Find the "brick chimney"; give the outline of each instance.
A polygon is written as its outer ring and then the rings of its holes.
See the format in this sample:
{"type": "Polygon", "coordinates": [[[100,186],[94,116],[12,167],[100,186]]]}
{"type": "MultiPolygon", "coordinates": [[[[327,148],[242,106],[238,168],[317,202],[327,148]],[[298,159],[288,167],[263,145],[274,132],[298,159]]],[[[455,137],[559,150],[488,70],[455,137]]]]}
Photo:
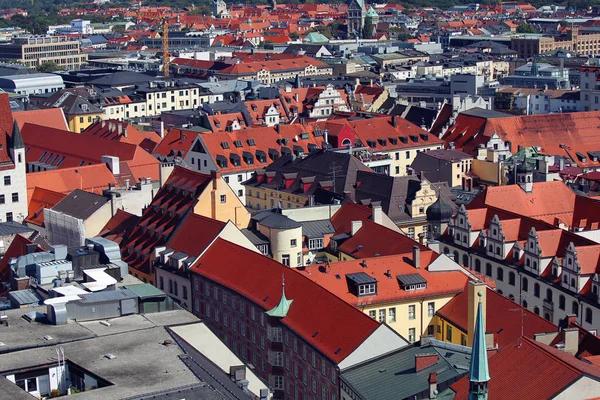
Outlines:
{"type": "Polygon", "coordinates": [[[481,281],[469,281],[467,289],[468,291],[468,320],[467,333],[468,337],[467,346],[471,346],[473,340],[479,299],[478,292],[482,293],[481,299],[484,322],[484,326],[486,326],[486,297],[487,287],[485,283],[481,281]]]}
{"type": "Polygon", "coordinates": [[[429,374],[428,382],[429,384],[429,399],[433,399],[437,398],[437,383],[438,377],[437,379],[437,375],[435,372],[429,374]]]}
{"type": "Polygon", "coordinates": [[[418,372],[438,363],[439,357],[437,353],[423,353],[415,355],[415,372],[418,372]]]}

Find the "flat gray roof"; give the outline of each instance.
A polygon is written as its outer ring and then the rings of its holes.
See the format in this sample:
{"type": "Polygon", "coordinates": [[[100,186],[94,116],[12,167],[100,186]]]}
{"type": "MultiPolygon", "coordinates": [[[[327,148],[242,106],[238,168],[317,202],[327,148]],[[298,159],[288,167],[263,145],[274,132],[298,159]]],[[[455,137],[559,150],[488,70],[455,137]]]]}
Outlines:
{"type": "MultiPolygon", "coordinates": [[[[202,384],[181,360],[179,356],[185,353],[176,343],[166,346],[161,343],[172,338],[165,328],[165,325],[199,322],[197,318],[185,310],[168,311],[163,313],[127,316],[108,320],[112,326],[104,326],[97,321],[71,322],[64,326],[56,326],[40,323],[29,323],[21,318],[25,311],[45,312],[45,306],[23,310],[8,310],[9,326],[2,328],[2,342],[7,345],[0,348],[0,372],[40,365],[56,360],[56,347],[63,347],[66,359],[111,382],[112,386],[80,393],[77,398],[92,399],[126,398],[147,393],[168,391],[180,387],[202,384]],[[39,346],[38,347],[6,353],[7,350],[16,350],[19,345],[39,346]],[[116,357],[110,360],[103,356],[109,352],[116,357]],[[47,334],[53,338],[47,341],[42,338],[47,334]]],[[[223,398],[218,391],[207,386],[203,398],[223,398]]]]}

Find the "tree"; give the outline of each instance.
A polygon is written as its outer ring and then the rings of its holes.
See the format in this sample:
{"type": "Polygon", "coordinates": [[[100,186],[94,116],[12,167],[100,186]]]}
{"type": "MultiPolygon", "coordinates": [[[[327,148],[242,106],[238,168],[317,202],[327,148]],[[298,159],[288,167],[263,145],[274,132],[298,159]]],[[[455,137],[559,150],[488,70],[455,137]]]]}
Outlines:
{"type": "Polygon", "coordinates": [[[517,33],[536,33],[536,31],[533,25],[524,23],[520,25],[519,25],[516,30],[517,33]]]}
{"type": "Polygon", "coordinates": [[[299,36],[298,32],[291,32],[289,36],[291,40],[292,39],[295,40],[299,39],[300,36],[299,36]]]}
{"type": "Polygon", "coordinates": [[[362,33],[362,37],[365,39],[369,39],[372,37],[373,29],[373,25],[370,18],[367,18],[363,27],[362,33]]]}
{"type": "Polygon", "coordinates": [[[56,63],[52,61],[46,61],[37,66],[37,71],[40,72],[45,73],[49,73],[61,70],[63,68],[56,63]]]}
{"type": "Polygon", "coordinates": [[[122,33],[126,30],[125,29],[124,25],[113,25],[112,28],[112,32],[115,33],[122,33]]]}

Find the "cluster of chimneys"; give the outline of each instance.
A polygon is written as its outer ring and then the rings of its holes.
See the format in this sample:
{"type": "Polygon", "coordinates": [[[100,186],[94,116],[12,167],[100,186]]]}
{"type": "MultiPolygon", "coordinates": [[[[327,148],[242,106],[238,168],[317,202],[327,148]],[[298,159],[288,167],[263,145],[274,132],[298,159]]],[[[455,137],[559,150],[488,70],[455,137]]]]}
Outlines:
{"type": "Polygon", "coordinates": [[[102,121],[102,128],[105,128],[108,124],[108,131],[113,132],[117,131],[119,136],[122,136],[127,137],[127,130],[123,128],[123,123],[102,121]]]}

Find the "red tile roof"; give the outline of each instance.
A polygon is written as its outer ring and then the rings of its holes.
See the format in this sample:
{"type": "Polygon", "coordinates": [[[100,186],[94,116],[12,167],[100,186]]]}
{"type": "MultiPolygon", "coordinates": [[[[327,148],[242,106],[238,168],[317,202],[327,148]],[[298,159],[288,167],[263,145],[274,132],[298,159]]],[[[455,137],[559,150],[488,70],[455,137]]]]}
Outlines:
{"type": "Polygon", "coordinates": [[[75,189],[79,189],[90,192],[101,194],[104,189],[107,189],[109,184],[116,185],[117,181],[112,173],[105,164],[95,164],[86,166],[52,170],[27,174],[27,179],[28,199],[32,199],[32,193],[35,188],[43,188],[60,193],[67,194],[75,189]]]}
{"type": "Polygon", "coordinates": [[[139,168],[143,167],[143,171],[130,171],[136,181],[140,177],[150,177],[154,180],[159,180],[159,162],[150,154],[136,145],[87,135],[83,135],[62,130],[44,127],[37,125],[25,123],[22,133],[27,153],[26,158],[28,163],[40,161],[45,164],[54,166],[60,169],[102,163],[102,156],[113,156],[118,157],[121,163],[126,162],[126,166],[130,168],[139,168]]]}
{"type": "Polygon", "coordinates": [[[182,129],[173,128],[167,133],[163,139],[154,150],[154,154],[162,156],[178,156],[184,158],[188,151],[189,151],[194,140],[198,134],[198,132],[184,130],[182,129]]]}
{"type": "Polygon", "coordinates": [[[87,135],[96,137],[140,146],[150,154],[161,140],[160,136],[155,132],[149,132],[143,133],[141,132],[131,125],[121,121],[108,119],[110,120],[97,121],[80,133],[83,135],[87,135]]]}
{"type": "Polygon", "coordinates": [[[360,346],[379,326],[377,322],[305,277],[289,268],[271,259],[221,239],[217,239],[190,270],[195,273],[227,287],[245,297],[264,310],[270,310],[278,304],[281,297],[282,275],[285,279],[285,292],[287,298],[293,300],[288,313],[281,322],[306,340],[332,361],[339,363],[360,346]]]}
{"type": "Polygon", "coordinates": [[[488,187],[482,192],[468,205],[468,209],[487,208],[508,211],[516,214],[538,219],[556,226],[560,221],[570,227],[579,227],[590,229],[591,225],[600,223],[600,202],[590,198],[576,195],[570,188],[560,181],[538,182],[533,184],[533,189],[531,193],[527,193],[517,185],[512,185],[488,187]]]}
{"type": "Polygon", "coordinates": [[[388,117],[387,116],[373,118],[353,120],[349,120],[348,124],[356,133],[356,137],[361,141],[363,146],[368,146],[371,151],[388,151],[398,149],[403,149],[426,146],[436,146],[441,148],[444,142],[416,125],[400,117],[388,117]],[[396,122],[396,126],[394,128],[394,118],[396,122]]]}
{"type": "Polygon", "coordinates": [[[137,224],[140,218],[139,216],[132,214],[120,209],[118,209],[116,213],[107,223],[102,229],[98,235],[102,237],[120,244],[134,228],[137,224]]]}
{"type": "Polygon", "coordinates": [[[195,214],[190,214],[174,234],[168,244],[169,248],[185,253],[191,256],[199,256],[215,239],[226,225],[226,223],[203,216],[195,214]]]}
{"type": "Polygon", "coordinates": [[[8,152],[8,137],[12,134],[13,120],[12,112],[10,106],[9,97],[7,93],[0,93],[0,169],[13,168],[14,164],[8,152]]]}
{"type": "MultiPolygon", "coordinates": [[[[558,327],[527,309],[523,309],[524,317],[522,319],[521,309],[520,305],[487,287],[486,300],[486,332],[490,332],[494,333],[494,342],[501,350],[521,337],[521,321],[523,321],[524,336],[533,338],[534,334],[543,333],[554,332],[558,331],[558,327]]],[[[468,328],[468,291],[464,290],[440,309],[436,313],[466,333],[468,328]]]]}
{"type": "Polygon", "coordinates": [[[326,67],[329,65],[310,57],[304,56],[300,56],[295,58],[253,62],[241,63],[230,66],[220,70],[219,73],[234,75],[243,75],[254,74],[262,70],[274,72],[292,70],[304,70],[307,66],[326,67]]]}
{"type": "Polygon", "coordinates": [[[446,143],[454,142],[456,148],[471,154],[475,155],[478,145],[487,143],[495,132],[504,141],[510,141],[514,152],[520,146],[525,147],[540,146],[540,152],[547,154],[567,156],[580,167],[600,167],[600,161],[594,161],[588,152],[600,151],[600,111],[586,112],[562,113],[542,115],[514,116],[495,118],[487,118],[461,114],[457,117],[455,125],[448,130],[443,138],[446,143]],[[577,153],[586,157],[585,162],[577,153]]]}
{"type": "MultiPolygon", "coordinates": [[[[520,399],[543,400],[554,398],[583,376],[590,376],[596,379],[600,378],[600,367],[589,364],[579,360],[570,354],[535,341],[527,337],[520,340],[518,338],[504,349],[489,359],[489,370],[491,379],[488,384],[488,400],[520,399]]],[[[469,389],[468,375],[451,386],[456,393],[455,399],[468,399],[469,389]]]]}
{"type": "Polygon", "coordinates": [[[280,120],[283,124],[287,120],[287,116],[286,111],[280,99],[269,99],[267,100],[250,100],[245,102],[244,104],[249,116],[249,123],[259,125],[266,124],[268,121],[265,120],[265,115],[271,107],[275,107],[276,110],[279,115],[280,120]]]}
{"type": "Polygon", "coordinates": [[[120,244],[123,255],[123,260],[127,262],[131,269],[147,274],[152,274],[152,267],[150,263],[150,256],[155,247],[167,244],[173,233],[183,222],[192,211],[198,197],[211,181],[210,175],[201,174],[181,167],[176,166],[167,181],[155,196],[150,206],[146,209],[132,233],[120,244]]]}
{"type": "Polygon", "coordinates": [[[66,193],[60,193],[40,187],[34,187],[29,198],[28,209],[28,217],[24,220],[28,223],[42,227],[44,226],[44,214],[43,210],[46,208],[50,209],[66,196],[66,193]]]}
{"type": "Polygon", "coordinates": [[[51,108],[35,110],[30,110],[13,113],[13,116],[21,130],[26,123],[30,123],[61,130],[70,130],[63,112],[62,108],[58,107],[59,108],[51,108]]]}
{"type": "Polygon", "coordinates": [[[462,292],[468,279],[467,275],[459,271],[429,272],[427,268],[439,255],[431,250],[421,251],[420,260],[420,268],[416,269],[412,263],[412,252],[388,256],[375,257],[357,260],[331,263],[327,265],[317,265],[297,269],[297,271],[353,306],[359,307],[366,304],[375,304],[414,298],[424,298],[435,296],[456,294],[462,292]],[[377,280],[377,294],[372,296],[358,297],[349,291],[348,283],[344,276],[349,273],[365,273],[377,280]],[[401,288],[395,276],[401,275],[414,274],[420,274],[427,282],[427,289],[407,291],[401,288]],[[387,270],[391,273],[390,277],[386,276],[387,270]],[[336,277],[341,275],[342,279],[336,277]]]}
{"type": "Polygon", "coordinates": [[[231,132],[220,132],[199,135],[198,139],[208,154],[212,157],[215,164],[220,165],[217,161],[218,156],[224,157],[227,161],[227,166],[218,167],[221,173],[236,171],[253,170],[265,167],[273,161],[269,156],[269,149],[276,150],[279,157],[282,147],[286,147],[289,151],[293,152],[295,147],[301,148],[305,155],[311,151],[311,147],[320,149],[324,140],[324,136],[314,136],[314,125],[291,124],[293,125],[279,125],[279,134],[275,127],[254,127],[231,132]],[[231,161],[232,155],[240,157],[240,166],[234,166],[231,161]],[[260,162],[256,151],[262,151],[266,156],[265,162],[260,162]],[[244,152],[253,156],[250,164],[245,161],[244,152]]]}

